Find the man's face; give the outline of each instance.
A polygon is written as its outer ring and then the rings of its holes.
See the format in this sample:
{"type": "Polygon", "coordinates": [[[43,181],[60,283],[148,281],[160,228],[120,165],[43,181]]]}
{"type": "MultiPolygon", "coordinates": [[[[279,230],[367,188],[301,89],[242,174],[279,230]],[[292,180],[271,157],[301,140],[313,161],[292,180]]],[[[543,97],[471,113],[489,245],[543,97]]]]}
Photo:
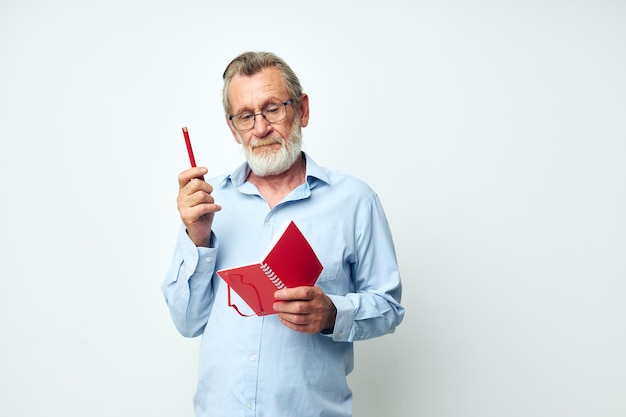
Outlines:
{"type": "MultiPolygon", "coordinates": [[[[242,144],[248,162],[255,174],[263,176],[282,173],[292,165],[300,154],[301,142],[300,127],[304,127],[308,122],[308,96],[302,95],[299,114],[291,103],[285,107],[286,115],[284,120],[270,124],[261,114],[257,115],[254,127],[246,131],[237,131],[227,118],[228,125],[236,141],[242,144]]],[[[230,82],[228,96],[232,116],[247,111],[254,113],[259,113],[269,105],[283,103],[290,99],[282,75],[277,68],[269,67],[252,76],[235,75],[230,82]]]]}

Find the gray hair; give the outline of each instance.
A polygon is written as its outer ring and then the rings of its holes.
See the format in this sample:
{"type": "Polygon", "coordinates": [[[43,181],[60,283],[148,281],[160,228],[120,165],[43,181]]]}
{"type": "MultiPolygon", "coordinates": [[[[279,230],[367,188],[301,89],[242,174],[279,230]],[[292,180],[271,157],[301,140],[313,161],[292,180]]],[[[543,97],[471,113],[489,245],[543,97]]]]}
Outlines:
{"type": "Polygon", "coordinates": [[[223,105],[226,116],[230,115],[230,104],[228,100],[228,89],[232,78],[236,75],[252,76],[258,73],[265,68],[274,67],[280,70],[290,97],[294,103],[293,108],[297,110],[303,91],[299,80],[294,72],[285,61],[273,53],[269,52],[254,52],[250,51],[242,54],[231,61],[226,68],[223,74],[224,85],[223,86],[223,105]]]}

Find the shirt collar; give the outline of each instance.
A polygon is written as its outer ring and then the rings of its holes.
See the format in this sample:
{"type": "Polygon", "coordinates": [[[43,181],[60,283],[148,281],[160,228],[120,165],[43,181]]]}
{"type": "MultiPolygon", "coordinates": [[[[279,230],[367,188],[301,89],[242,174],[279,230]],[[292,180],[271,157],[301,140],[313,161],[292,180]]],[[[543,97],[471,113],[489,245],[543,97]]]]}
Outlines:
{"type": "MultiPolygon", "coordinates": [[[[313,188],[318,181],[325,183],[329,183],[330,182],[327,174],[313,159],[304,152],[301,152],[306,162],[306,178],[310,188],[313,188]]],[[[235,186],[239,187],[245,183],[249,173],[250,169],[246,161],[225,177],[219,184],[222,185],[229,181],[235,186]]]]}

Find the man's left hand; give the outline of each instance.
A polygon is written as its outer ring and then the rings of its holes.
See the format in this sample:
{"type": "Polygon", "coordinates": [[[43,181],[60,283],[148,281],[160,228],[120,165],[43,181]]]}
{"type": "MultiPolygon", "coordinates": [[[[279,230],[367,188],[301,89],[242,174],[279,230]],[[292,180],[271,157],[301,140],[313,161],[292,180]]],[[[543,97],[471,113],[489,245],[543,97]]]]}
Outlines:
{"type": "Polygon", "coordinates": [[[336,315],[336,308],[330,298],[318,287],[314,286],[310,287],[306,286],[301,287],[287,288],[280,290],[275,293],[275,297],[276,301],[273,306],[281,322],[286,326],[294,330],[311,334],[320,332],[323,330],[331,330],[334,326],[336,315]]]}

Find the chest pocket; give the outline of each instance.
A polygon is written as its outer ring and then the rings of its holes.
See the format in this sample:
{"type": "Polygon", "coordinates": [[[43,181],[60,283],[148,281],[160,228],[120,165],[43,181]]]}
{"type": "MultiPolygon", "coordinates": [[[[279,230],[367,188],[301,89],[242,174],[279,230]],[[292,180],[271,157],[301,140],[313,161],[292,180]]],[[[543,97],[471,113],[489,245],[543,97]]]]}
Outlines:
{"type": "Polygon", "coordinates": [[[323,266],[323,269],[316,283],[335,281],[349,270],[348,260],[346,255],[347,251],[347,246],[342,231],[338,229],[322,232],[313,230],[304,232],[308,240],[323,266]]]}

